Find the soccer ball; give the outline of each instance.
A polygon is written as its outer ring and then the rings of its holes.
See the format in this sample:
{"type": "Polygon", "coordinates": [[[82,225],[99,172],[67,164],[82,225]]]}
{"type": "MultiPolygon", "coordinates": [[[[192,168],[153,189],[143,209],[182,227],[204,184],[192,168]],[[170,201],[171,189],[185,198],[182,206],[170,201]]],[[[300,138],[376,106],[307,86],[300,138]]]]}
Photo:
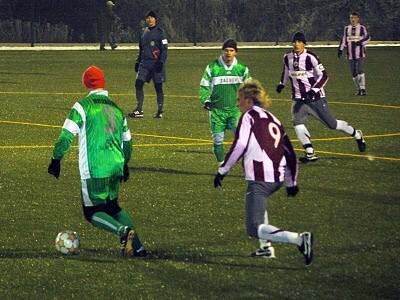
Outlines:
{"type": "Polygon", "coordinates": [[[66,230],[59,233],[58,234],[55,240],[55,245],[57,250],[61,252],[62,254],[67,255],[77,254],[79,250],[80,244],[80,240],[79,235],[75,232],[70,230],[66,230]]]}

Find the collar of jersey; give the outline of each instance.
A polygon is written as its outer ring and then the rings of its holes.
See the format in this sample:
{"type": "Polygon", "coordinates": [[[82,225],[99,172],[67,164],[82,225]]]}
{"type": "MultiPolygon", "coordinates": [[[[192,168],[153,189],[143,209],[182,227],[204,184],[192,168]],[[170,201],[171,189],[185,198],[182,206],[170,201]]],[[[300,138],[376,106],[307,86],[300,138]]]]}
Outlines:
{"type": "Polygon", "coordinates": [[[108,97],[109,94],[107,90],[100,89],[102,90],[94,90],[90,91],[88,95],[100,95],[108,97]]]}
{"type": "Polygon", "coordinates": [[[237,61],[236,56],[234,59],[231,65],[229,66],[226,65],[223,59],[222,54],[219,58],[219,60],[221,64],[225,69],[226,70],[232,70],[235,65],[237,64],[237,61]]]}

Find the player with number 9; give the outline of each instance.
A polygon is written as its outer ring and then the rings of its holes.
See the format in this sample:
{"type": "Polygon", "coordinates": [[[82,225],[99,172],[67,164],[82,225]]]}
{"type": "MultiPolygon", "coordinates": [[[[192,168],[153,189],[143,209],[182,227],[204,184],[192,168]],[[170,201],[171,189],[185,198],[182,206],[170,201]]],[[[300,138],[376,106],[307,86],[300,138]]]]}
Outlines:
{"type": "Polygon", "coordinates": [[[270,106],[271,102],[259,81],[255,80],[247,80],[240,87],[238,93],[238,105],[242,114],[240,118],[234,141],[229,151],[225,157],[224,163],[220,166],[214,180],[214,187],[222,186],[222,180],[239,159],[243,157],[243,163],[247,187],[245,200],[247,234],[262,241],[268,241],[251,255],[257,257],[274,258],[275,254],[270,242],[279,242],[296,244],[304,256],[306,265],[310,265],[313,257],[312,245],[314,236],[309,232],[300,233],[285,231],[269,224],[268,220],[267,205],[269,197],[285,184],[288,197],[294,197],[298,192],[297,181],[298,167],[295,153],[292,144],[281,123],[272,113],[267,110],[270,106]]]}

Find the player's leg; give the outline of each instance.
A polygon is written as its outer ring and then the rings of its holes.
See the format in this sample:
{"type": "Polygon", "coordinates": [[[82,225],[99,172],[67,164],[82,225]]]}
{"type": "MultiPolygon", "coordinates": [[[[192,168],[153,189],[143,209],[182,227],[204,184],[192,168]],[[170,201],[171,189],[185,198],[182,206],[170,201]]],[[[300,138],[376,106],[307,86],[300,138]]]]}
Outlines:
{"type": "Polygon", "coordinates": [[[355,85],[356,89],[356,95],[360,95],[361,93],[361,89],[359,83],[358,75],[357,70],[357,60],[353,59],[349,60],[350,71],[352,75],[353,81],[355,85]]]}
{"type": "MultiPolygon", "coordinates": [[[[154,81],[154,86],[156,93],[157,107],[157,111],[154,116],[154,118],[161,118],[163,117],[163,113],[164,99],[163,85],[162,81],[160,82],[158,82],[154,81]]],[[[161,74],[159,73],[154,73],[157,74],[161,74]]]]}
{"type": "Polygon", "coordinates": [[[82,187],[81,190],[83,209],[85,217],[92,225],[100,229],[105,230],[119,236],[122,236],[125,230],[126,225],[122,224],[107,214],[106,209],[107,200],[109,199],[108,186],[109,180],[108,178],[96,179],[91,179],[81,180],[82,187]]]}
{"type": "Polygon", "coordinates": [[[213,151],[215,156],[218,163],[218,164],[222,164],[224,160],[224,144],[223,146],[224,138],[224,134],[226,126],[225,114],[220,110],[216,109],[213,109],[213,110],[209,112],[210,123],[212,136],[213,140],[213,151]]]}
{"type": "Polygon", "coordinates": [[[112,200],[107,202],[106,208],[106,212],[114,218],[115,220],[124,225],[128,228],[124,235],[120,236],[121,250],[124,254],[132,255],[137,256],[146,256],[146,251],[141,242],[137,231],[134,225],[131,217],[126,210],[122,209],[119,205],[118,200],[120,178],[119,176],[115,176],[110,178],[109,191],[109,196],[112,200]]]}
{"type": "Polygon", "coordinates": [[[152,78],[150,76],[152,75],[149,69],[145,68],[142,63],[140,63],[137,75],[136,74],[135,86],[136,104],[137,102],[136,107],[134,111],[128,114],[129,117],[134,118],[143,118],[144,114],[143,114],[144,92],[143,88],[145,82],[150,82],[148,81],[152,78]]]}
{"type": "Polygon", "coordinates": [[[355,139],[360,152],[366,152],[366,144],[362,134],[361,130],[357,130],[345,121],[341,120],[337,120],[330,111],[329,106],[325,98],[323,98],[318,101],[316,101],[310,104],[316,117],[324,124],[329,128],[334,130],[338,130],[343,132],[351,136],[355,139]]]}
{"type": "Polygon", "coordinates": [[[260,248],[251,254],[251,256],[258,257],[275,258],[275,251],[268,239],[263,239],[258,236],[258,227],[262,224],[268,224],[267,202],[270,195],[279,189],[282,183],[271,183],[248,181],[247,184],[247,188],[245,197],[246,227],[248,235],[255,238],[259,238],[260,248]]]}
{"type": "Polygon", "coordinates": [[[360,96],[365,96],[366,94],[365,78],[365,74],[363,70],[363,59],[361,58],[356,61],[358,62],[356,68],[358,82],[360,89],[360,96]]]}
{"type": "Polygon", "coordinates": [[[305,104],[300,101],[294,101],[292,105],[292,119],[295,131],[297,136],[305,151],[305,156],[298,159],[304,163],[313,162],[319,159],[315,154],[313,146],[311,142],[311,136],[308,130],[305,125],[305,123],[310,113],[308,105],[305,104]]]}

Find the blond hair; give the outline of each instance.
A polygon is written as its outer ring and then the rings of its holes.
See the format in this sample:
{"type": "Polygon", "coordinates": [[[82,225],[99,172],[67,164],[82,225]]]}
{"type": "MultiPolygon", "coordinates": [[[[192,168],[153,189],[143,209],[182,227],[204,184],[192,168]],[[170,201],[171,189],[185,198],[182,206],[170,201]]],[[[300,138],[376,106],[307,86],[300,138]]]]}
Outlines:
{"type": "Polygon", "coordinates": [[[255,105],[257,105],[265,109],[267,109],[271,107],[272,103],[271,99],[270,99],[261,83],[258,80],[254,79],[250,79],[245,81],[241,84],[241,85],[238,91],[238,93],[242,95],[246,99],[251,99],[255,105]]]}

